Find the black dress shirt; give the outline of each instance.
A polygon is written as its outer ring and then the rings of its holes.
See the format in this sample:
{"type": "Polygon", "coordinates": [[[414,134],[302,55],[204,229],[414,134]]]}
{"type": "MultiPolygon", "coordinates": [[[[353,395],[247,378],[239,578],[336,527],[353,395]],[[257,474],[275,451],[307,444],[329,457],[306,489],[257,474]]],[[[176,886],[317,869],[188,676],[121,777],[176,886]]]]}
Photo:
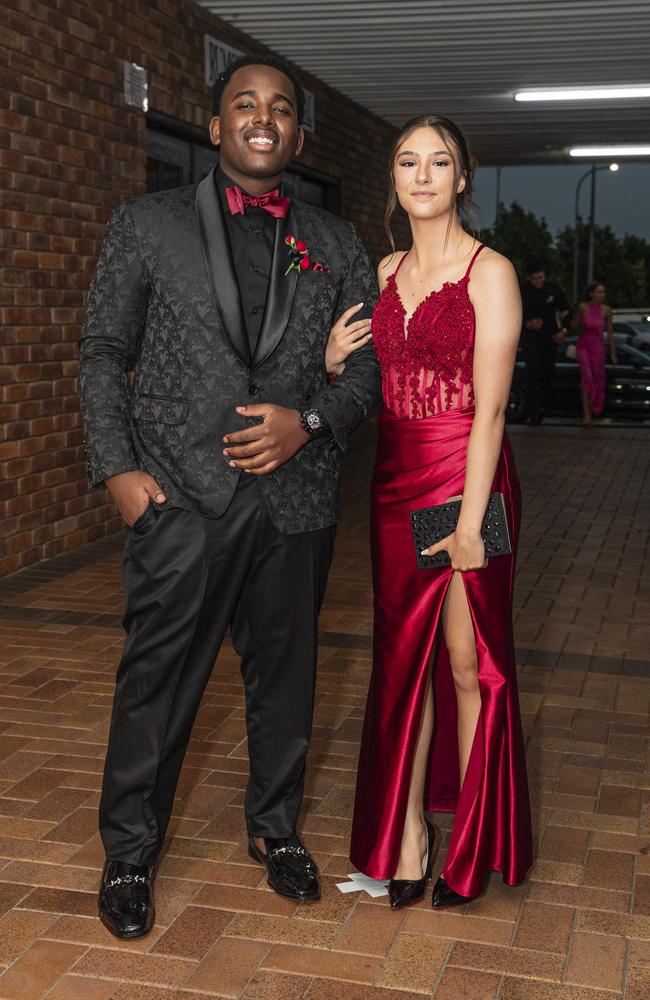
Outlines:
{"type": "MultiPolygon", "coordinates": [[[[242,309],[252,359],[261,329],[266,305],[272,262],[276,218],[261,208],[247,205],[245,214],[231,214],[225,188],[237,186],[219,166],[215,172],[215,177],[221,205],[223,210],[242,304],[242,309]]],[[[323,413],[318,409],[322,429],[315,436],[321,437],[330,434],[329,424],[323,413]]]]}
{"type": "Polygon", "coordinates": [[[245,214],[231,215],[225,191],[227,187],[236,187],[235,183],[219,167],[215,172],[215,176],[230,242],[233,262],[241,297],[243,314],[252,358],[256,347],[262,324],[266,302],[271,268],[276,220],[260,207],[247,206],[245,214]]]}

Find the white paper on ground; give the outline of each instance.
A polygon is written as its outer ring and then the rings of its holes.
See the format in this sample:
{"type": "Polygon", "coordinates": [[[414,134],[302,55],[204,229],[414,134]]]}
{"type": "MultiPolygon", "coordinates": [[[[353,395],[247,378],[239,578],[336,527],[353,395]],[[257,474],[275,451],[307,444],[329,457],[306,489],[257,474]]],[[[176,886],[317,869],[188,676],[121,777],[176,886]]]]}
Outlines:
{"type": "Polygon", "coordinates": [[[381,897],[388,894],[388,882],[383,880],[376,880],[357,872],[352,873],[347,876],[350,881],[336,884],[337,888],[343,893],[364,891],[373,898],[381,897]]]}

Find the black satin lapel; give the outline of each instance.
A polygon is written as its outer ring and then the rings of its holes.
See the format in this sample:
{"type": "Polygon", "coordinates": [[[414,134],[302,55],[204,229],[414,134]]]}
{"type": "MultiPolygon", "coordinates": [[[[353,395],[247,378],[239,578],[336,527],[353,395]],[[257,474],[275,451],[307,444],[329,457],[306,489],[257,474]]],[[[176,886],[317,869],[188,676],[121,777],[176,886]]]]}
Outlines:
{"type": "Polygon", "coordinates": [[[229,240],[213,174],[211,171],[197,186],[196,205],[206,266],[215,307],[226,335],[233,349],[245,365],[251,367],[250,349],[244,321],[238,284],[233,264],[229,240]]]}
{"type": "Polygon", "coordinates": [[[253,359],[253,369],[263,363],[277,347],[285,332],[290,316],[299,276],[299,272],[293,268],[285,277],[285,272],[290,263],[289,250],[284,241],[288,233],[300,238],[294,208],[291,206],[287,218],[276,220],[273,252],[268,292],[263,322],[253,359]]]}

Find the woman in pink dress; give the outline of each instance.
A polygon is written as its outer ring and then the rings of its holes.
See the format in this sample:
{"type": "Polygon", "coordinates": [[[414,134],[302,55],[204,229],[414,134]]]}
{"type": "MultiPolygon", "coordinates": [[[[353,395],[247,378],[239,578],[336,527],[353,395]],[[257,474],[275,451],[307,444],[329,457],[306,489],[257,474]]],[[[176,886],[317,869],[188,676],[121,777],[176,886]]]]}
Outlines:
{"type": "Polygon", "coordinates": [[[409,216],[413,246],[390,255],[379,264],[380,297],[372,319],[373,338],[382,370],[383,400],[371,500],[373,573],[375,593],[374,660],[361,746],[350,857],[358,869],[376,879],[390,879],[390,902],[395,909],[418,901],[424,895],[434,856],[434,830],[424,815],[425,809],[456,812],[444,869],[433,890],[433,906],[462,904],[483,893],[485,874],[498,869],[508,884],[520,883],[532,861],[531,827],[512,633],[512,591],[520,513],[520,489],[504,422],[521,322],[521,303],[515,271],[504,257],[477,242],[460,222],[471,206],[471,166],[466,143],[458,128],[445,117],[427,116],[411,120],[400,132],[391,155],[387,229],[398,202],[409,216]],[[409,517],[410,510],[438,504],[461,493],[463,498],[456,531],[426,552],[447,551],[452,560],[449,568],[418,570],[409,517]],[[495,490],[504,494],[514,554],[486,560],[481,527],[489,496],[495,490]]]}
{"type": "Polygon", "coordinates": [[[579,307],[578,323],[582,326],[576,349],[576,353],[581,375],[581,394],[583,409],[583,424],[591,427],[593,414],[598,415],[604,410],[606,381],[605,363],[606,351],[604,336],[605,325],[607,327],[611,364],[617,365],[616,348],[613,332],[611,308],[605,304],[605,286],[601,283],[593,283],[587,289],[584,300],[579,307]]]}

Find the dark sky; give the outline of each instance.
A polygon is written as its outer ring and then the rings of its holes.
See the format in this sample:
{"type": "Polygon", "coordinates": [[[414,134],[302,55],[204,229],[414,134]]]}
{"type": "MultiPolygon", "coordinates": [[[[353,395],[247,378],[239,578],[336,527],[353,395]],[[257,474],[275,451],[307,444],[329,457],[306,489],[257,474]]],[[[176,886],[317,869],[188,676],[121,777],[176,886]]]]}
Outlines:
{"type": "MultiPolygon", "coordinates": [[[[573,224],[576,186],[580,178],[589,168],[589,162],[576,165],[503,167],[501,171],[501,200],[506,206],[515,200],[525,209],[545,217],[553,235],[566,224],[573,224]]],[[[634,234],[650,240],[650,163],[627,163],[622,159],[615,174],[607,170],[599,171],[596,178],[596,224],[610,224],[618,235],[634,234]]],[[[485,167],[477,170],[475,180],[475,201],[479,209],[480,225],[485,226],[491,225],[494,219],[496,199],[496,172],[494,168],[485,167]]],[[[582,184],[580,195],[580,211],[585,220],[589,215],[590,179],[582,184]]]]}

